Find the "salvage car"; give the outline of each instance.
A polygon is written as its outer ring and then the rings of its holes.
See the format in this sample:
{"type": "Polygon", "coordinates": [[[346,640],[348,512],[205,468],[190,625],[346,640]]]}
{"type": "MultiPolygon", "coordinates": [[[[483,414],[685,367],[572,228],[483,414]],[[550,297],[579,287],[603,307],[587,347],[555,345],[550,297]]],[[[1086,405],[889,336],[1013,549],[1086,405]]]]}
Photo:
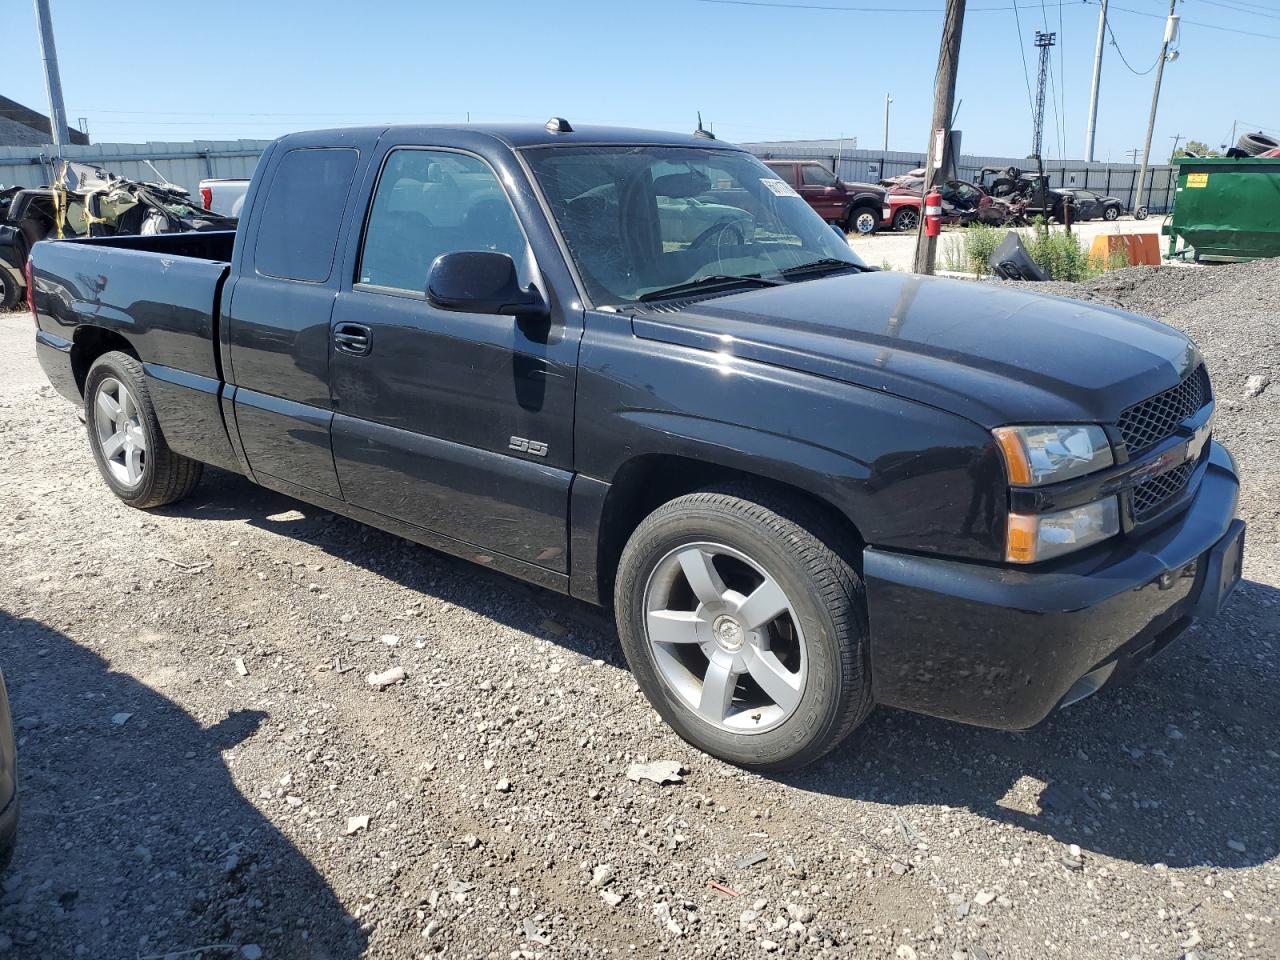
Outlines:
{"type": "Polygon", "coordinates": [[[17,838],[18,812],[16,758],[16,743],[9,703],[2,673],[0,673],[0,871],[4,870],[12,860],[17,838]]]}
{"type": "Polygon", "coordinates": [[[1060,222],[1065,218],[1064,200],[1069,197],[1071,202],[1070,215],[1073,222],[1090,220],[1099,218],[1109,221],[1116,221],[1124,213],[1124,203],[1118,198],[1100,195],[1093,191],[1075,188],[1065,188],[1053,191],[1061,199],[1053,205],[1053,217],[1060,222]]]}
{"type": "MultiPolygon", "coordinates": [[[[938,191],[942,199],[942,223],[948,225],[968,225],[972,223],[999,225],[1024,225],[1023,205],[1015,199],[1009,200],[993,197],[972,183],[958,180],[950,180],[939,184],[938,191]]],[[[913,186],[908,182],[889,188],[886,198],[886,224],[896,230],[910,232],[918,227],[923,200],[919,185],[913,186]]]]}
{"type": "Polygon", "coordinates": [[[123,178],[91,164],[64,162],[54,187],[20,189],[11,195],[5,220],[0,225],[0,308],[11,307],[20,301],[25,291],[24,266],[33,244],[47,237],[110,236],[124,234],[148,234],[234,228],[235,218],[213,213],[194,204],[184,190],[171,184],[144,183],[123,178]]]}
{"type": "Polygon", "coordinates": [[[765,165],[804,198],[827,222],[839,225],[850,233],[870,234],[891,217],[885,206],[885,189],[877,185],[840,180],[826,166],[816,161],[767,159],[765,165]]]}
{"type": "Polygon", "coordinates": [[[776,771],[808,763],[840,743],[879,704],[1005,729],[1023,729],[1131,674],[1201,617],[1214,616],[1238,584],[1244,539],[1234,461],[1212,435],[1214,397],[1203,356],[1181,332],[1120,310],[996,286],[871,269],[794,190],[749,153],[726,143],[673,134],[574,125],[557,117],[544,126],[375,127],[286,135],[262,154],[236,231],[42,242],[31,254],[36,353],[53,386],[84,411],[88,444],[106,487],[128,506],[154,509],[189,496],[209,463],[306,502],[612,610],[633,677],[663,718],[696,748],[746,767],[776,771]],[[682,199],[712,196],[748,196],[752,231],[691,243],[671,238],[682,199]]]}

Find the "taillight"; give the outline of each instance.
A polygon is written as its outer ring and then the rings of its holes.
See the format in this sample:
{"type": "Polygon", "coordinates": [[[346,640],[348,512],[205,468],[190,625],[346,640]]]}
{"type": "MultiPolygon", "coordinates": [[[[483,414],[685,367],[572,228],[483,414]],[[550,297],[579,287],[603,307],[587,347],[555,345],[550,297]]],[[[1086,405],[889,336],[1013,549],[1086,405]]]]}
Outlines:
{"type": "Polygon", "coordinates": [[[26,296],[28,305],[34,320],[38,321],[36,310],[33,277],[33,262],[29,257],[25,264],[24,270],[26,285],[26,296]]]}
{"type": "Polygon", "coordinates": [[[207,210],[212,210],[212,191],[211,187],[201,187],[200,190],[201,199],[203,208],[207,210]]]}

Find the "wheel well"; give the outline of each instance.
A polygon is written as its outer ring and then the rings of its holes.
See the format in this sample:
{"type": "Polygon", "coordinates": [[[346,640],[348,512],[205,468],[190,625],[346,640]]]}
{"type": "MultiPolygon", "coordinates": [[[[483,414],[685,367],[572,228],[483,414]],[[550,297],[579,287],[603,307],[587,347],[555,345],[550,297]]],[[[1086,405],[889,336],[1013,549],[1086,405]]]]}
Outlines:
{"type": "Polygon", "coordinates": [[[604,505],[597,559],[597,573],[600,597],[607,604],[611,602],[615,572],[627,540],[643,520],[661,505],[686,494],[720,484],[732,483],[800,500],[821,519],[823,530],[834,532],[831,545],[847,554],[845,558],[861,574],[861,549],[865,542],[854,524],[839,510],[824,500],[801,488],[753,473],[677,456],[653,455],[639,457],[626,463],[614,478],[604,505]]]}
{"type": "Polygon", "coordinates": [[[138,355],[127,339],[118,333],[96,326],[79,326],[73,336],[73,345],[71,353],[71,362],[78,390],[83,395],[88,372],[94,361],[105,353],[112,351],[120,351],[128,354],[136,359],[138,355]]]}

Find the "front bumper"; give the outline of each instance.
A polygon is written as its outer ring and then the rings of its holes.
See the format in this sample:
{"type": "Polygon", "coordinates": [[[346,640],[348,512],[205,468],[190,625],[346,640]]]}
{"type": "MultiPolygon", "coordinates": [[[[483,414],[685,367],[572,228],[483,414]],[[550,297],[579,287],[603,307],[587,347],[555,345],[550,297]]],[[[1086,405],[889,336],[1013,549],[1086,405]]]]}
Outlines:
{"type": "Polygon", "coordinates": [[[1029,729],[1050,713],[1132,673],[1185,629],[1194,617],[1214,615],[1237,581],[1243,523],[1233,519],[1239,489],[1234,463],[1225,449],[1213,442],[1200,486],[1185,512],[1142,539],[1122,538],[1035,571],[988,566],[868,548],[864,554],[864,576],[868,598],[873,689],[877,702],[935,716],[1003,729],[1029,729]]]}

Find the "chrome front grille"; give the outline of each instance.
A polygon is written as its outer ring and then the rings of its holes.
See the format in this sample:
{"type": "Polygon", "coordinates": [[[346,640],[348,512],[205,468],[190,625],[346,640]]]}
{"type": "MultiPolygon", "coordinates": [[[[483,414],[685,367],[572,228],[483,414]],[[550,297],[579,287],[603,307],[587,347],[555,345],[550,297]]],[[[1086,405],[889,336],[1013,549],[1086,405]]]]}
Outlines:
{"type": "Polygon", "coordinates": [[[1210,398],[1208,378],[1204,366],[1200,365],[1174,387],[1126,409],[1121,415],[1117,424],[1131,458],[1143,452],[1173,434],[1183,421],[1201,409],[1210,398]]]}

